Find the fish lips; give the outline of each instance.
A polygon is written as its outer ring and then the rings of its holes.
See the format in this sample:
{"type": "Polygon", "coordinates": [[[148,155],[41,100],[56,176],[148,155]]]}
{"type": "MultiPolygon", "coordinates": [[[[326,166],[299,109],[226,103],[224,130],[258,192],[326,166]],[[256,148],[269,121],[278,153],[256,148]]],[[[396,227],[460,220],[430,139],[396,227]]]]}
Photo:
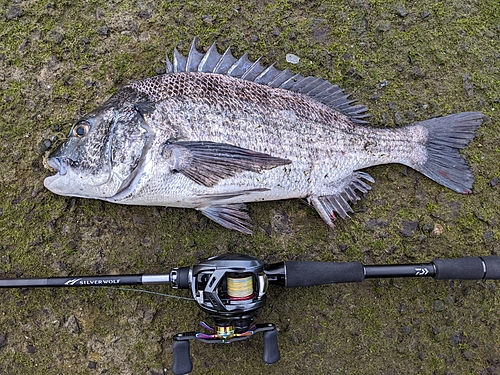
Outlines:
{"type": "Polygon", "coordinates": [[[44,186],[49,190],[57,194],[61,194],[61,192],[53,185],[57,185],[56,181],[60,179],[60,177],[65,176],[67,173],[69,164],[67,158],[54,157],[50,157],[47,161],[47,163],[51,168],[55,170],[56,174],[52,176],[46,177],[44,180],[44,186]]]}
{"type": "Polygon", "coordinates": [[[67,158],[55,157],[50,157],[47,162],[49,166],[57,172],[57,174],[61,175],[65,175],[67,173],[67,169],[70,164],[71,161],[67,158]]]}

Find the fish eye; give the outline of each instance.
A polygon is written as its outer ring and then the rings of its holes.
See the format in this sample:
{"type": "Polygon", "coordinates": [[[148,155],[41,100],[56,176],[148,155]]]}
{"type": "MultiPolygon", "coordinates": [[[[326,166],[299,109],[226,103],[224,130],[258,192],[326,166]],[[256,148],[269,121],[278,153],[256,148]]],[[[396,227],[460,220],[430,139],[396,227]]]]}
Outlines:
{"type": "Polygon", "coordinates": [[[73,132],[76,137],[81,138],[85,136],[89,131],[90,130],[90,126],[88,122],[84,121],[75,125],[73,132]]]}

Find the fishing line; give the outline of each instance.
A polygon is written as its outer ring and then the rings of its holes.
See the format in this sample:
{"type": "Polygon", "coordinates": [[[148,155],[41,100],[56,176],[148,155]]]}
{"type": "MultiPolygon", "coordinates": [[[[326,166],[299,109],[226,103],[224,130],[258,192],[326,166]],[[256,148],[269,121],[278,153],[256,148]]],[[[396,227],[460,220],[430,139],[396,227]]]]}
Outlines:
{"type": "Polygon", "coordinates": [[[105,286],[101,287],[97,286],[93,286],[93,288],[100,289],[110,289],[128,291],[140,292],[150,294],[179,299],[191,301],[195,301],[195,299],[194,298],[184,297],[173,295],[156,292],[146,290],[142,289],[138,289],[121,287],[111,287],[105,286]]]}

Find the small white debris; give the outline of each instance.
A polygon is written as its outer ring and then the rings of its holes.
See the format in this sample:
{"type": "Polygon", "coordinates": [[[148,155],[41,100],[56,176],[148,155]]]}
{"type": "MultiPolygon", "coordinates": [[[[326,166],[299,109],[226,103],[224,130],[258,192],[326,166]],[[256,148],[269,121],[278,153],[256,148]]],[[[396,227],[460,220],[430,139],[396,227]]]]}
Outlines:
{"type": "Polygon", "coordinates": [[[379,86],[380,90],[381,89],[387,86],[390,83],[386,80],[382,81],[380,81],[379,86]]]}
{"type": "Polygon", "coordinates": [[[431,235],[436,237],[442,234],[444,230],[443,226],[437,223],[434,223],[434,227],[431,233],[431,235]]]}
{"type": "Polygon", "coordinates": [[[300,57],[296,56],[298,55],[291,54],[287,54],[286,56],[286,60],[287,62],[292,64],[296,64],[300,61],[300,57]]]}

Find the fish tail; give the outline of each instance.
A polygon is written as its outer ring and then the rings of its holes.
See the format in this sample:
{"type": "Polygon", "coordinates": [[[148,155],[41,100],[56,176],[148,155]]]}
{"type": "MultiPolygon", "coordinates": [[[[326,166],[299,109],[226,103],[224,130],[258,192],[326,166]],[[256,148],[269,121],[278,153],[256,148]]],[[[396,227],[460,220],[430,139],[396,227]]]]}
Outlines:
{"type": "Polygon", "coordinates": [[[426,129],[428,134],[425,142],[426,152],[426,160],[419,165],[412,167],[438,183],[460,193],[467,194],[471,194],[474,177],[467,162],[460,154],[459,150],[467,146],[474,137],[476,129],[480,126],[483,120],[483,114],[479,112],[463,112],[461,113],[431,119],[416,123],[415,126],[420,126],[426,129]]]}

